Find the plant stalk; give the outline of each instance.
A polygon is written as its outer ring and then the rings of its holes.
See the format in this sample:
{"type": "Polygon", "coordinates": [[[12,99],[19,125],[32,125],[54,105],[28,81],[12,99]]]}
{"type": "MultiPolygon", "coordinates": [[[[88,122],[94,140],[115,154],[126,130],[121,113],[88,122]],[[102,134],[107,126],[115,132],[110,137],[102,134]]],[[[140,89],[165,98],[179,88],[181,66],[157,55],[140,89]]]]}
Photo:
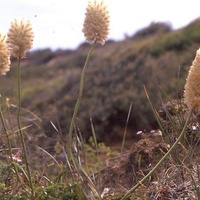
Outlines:
{"type": "Polygon", "coordinates": [[[92,43],[94,44],[92,45],[90,50],[88,54],[82,71],[80,82],[80,84],[78,96],[75,106],[73,114],[70,125],[69,132],[69,145],[70,145],[69,149],[71,149],[72,145],[72,134],[74,127],[75,120],[78,112],[80,103],[82,98],[83,90],[84,86],[85,72],[88,65],[89,59],[94,48],[96,43],[92,43]]]}
{"type": "Polygon", "coordinates": [[[29,181],[29,185],[31,189],[32,198],[34,198],[34,192],[31,176],[30,168],[29,166],[27,153],[25,141],[22,129],[20,117],[21,113],[21,65],[20,67],[21,61],[21,57],[18,57],[18,62],[17,66],[18,72],[18,105],[17,120],[19,132],[21,142],[22,146],[23,153],[26,167],[28,177],[29,181]]]}
{"type": "Polygon", "coordinates": [[[12,147],[10,138],[9,133],[6,126],[3,115],[2,110],[2,105],[1,107],[2,103],[1,101],[0,110],[0,116],[3,128],[6,135],[7,142],[8,144],[8,149],[11,162],[13,161],[12,154],[12,147]]]}

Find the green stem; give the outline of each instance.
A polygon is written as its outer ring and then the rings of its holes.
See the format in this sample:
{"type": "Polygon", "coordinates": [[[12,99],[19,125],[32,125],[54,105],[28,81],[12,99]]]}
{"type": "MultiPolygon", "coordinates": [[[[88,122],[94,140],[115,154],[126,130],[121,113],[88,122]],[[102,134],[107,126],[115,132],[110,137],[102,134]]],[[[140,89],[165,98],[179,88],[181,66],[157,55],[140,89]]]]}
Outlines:
{"type": "Polygon", "coordinates": [[[75,106],[72,118],[70,125],[69,132],[69,145],[70,145],[69,149],[71,149],[72,141],[72,134],[74,126],[75,121],[79,108],[79,107],[81,100],[83,92],[84,84],[85,72],[88,65],[89,59],[94,48],[96,43],[94,43],[91,48],[87,56],[82,72],[80,82],[80,84],[78,96],[75,106]]]}
{"type": "Polygon", "coordinates": [[[17,64],[18,72],[18,109],[17,118],[19,133],[22,146],[23,153],[26,167],[26,168],[28,174],[29,182],[30,189],[31,187],[32,198],[34,198],[34,193],[33,186],[31,178],[31,174],[29,165],[28,160],[26,146],[23,133],[21,123],[20,117],[21,111],[21,69],[20,65],[21,61],[21,57],[19,57],[18,60],[18,66],[17,64]]]}
{"type": "MultiPolygon", "coordinates": [[[[87,175],[84,170],[79,163],[75,157],[72,152],[73,152],[72,145],[73,139],[72,135],[74,128],[75,123],[75,119],[76,119],[79,108],[83,93],[85,76],[87,66],[91,55],[95,46],[96,42],[91,46],[91,47],[86,59],[81,75],[80,82],[79,91],[76,103],[75,105],[73,114],[70,125],[68,139],[69,139],[68,141],[69,143],[68,150],[71,160],[76,171],[79,175],[79,177],[85,177],[88,183],[90,188],[95,195],[96,193],[97,199],[101,199],[94,186],[91,180],[87,175]]],[[[85,188],[86,190],[88,189],[86,188],[85,188]]],[[[82,178],[81,179],[83,182],[82,178]]]]}
{"type": "Polygon", "coordinates": [[[6,126],[6,123],[5,123],[2,111],[2,103],[1,101],[0,110],[0,116],[3,128],[6,135],[7,142],[8,144],[8,149],[11,162],[10,162],[11,164],[14,168],[14,170],[16,174],[18,180],[21,184],[24,189],[24,186],[20,178],[18,170],[15,165],[14,163],[16,162],[13,161],[12,152],[12,147],[11,140],[9,134],[9,132],[6,126]]]}
{"type": "Polygon", "coordinates": [[[2,103],[1,101],[0,110],[0,116],[3,128],[5,132],[8,145],[9,155],[12,163],[13,160],[12,155],[12,147],[9,135],[9,133],[6,126],[3,115],[2,110],[2,106],[1,108],[2,103]]]}
{"type": "Polygon", "coordinates": [[[184,135],[188,124],[192,113],[192,110],[191,110],[188,116],[181,133],[180,134],[176,141],[171,147],[168,151],[155,166],[146,176],[142,179],[133,187],[125,194],[121,200],[124,200],[130,197],[131,193],[136,190],[139,186],[141,186],[143,182],[147,180],[159,167],[163,162],[171,153],[181,140],[184,135]]]}

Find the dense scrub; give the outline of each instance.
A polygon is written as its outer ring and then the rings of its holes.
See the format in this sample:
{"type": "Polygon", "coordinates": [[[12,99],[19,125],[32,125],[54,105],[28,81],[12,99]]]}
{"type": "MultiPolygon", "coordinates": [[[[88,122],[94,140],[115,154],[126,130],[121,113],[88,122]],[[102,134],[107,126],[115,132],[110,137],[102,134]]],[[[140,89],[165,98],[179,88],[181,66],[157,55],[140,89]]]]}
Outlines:
{"type": "MultiPolygon", "coordinates": [[[[119,42],[109,41],[104,47],[98,46],[94,51],[89,63],[89,67],[87,70],[83,96],[80,109],[77,120],[77,124],[83,134],[87,139],[91,132],[90,116],[92,118],[98,139],[102,138],[105,142],[121,135],[124,129],[129,108],[131,103],[133,103],[132,110],[128,125],[129,134],[133,134],[139,130],[149,130],[157,127],[156,121],[153,116],[142,85],[145,85],[152,101],[155,107],[159,109],[162,100],[159,87],[163,90],[172,98],[178,98],[182,97],[183,88],[188,71],[200,42],[200,20],[195,20],[184,28],[177,30],[173,30],[168,24],[160,23],[152,23],[150,26],[139,31],[134,35],[119,42]]],[[[47,49],[31,52],[23,63],[22,73],[23,105],[38,116],[42,120],[36,125],[31,127],[29,132],[38,132],[37,128],[48,136],[56,137],[54,129],[50,122],[51,121],[61,128],[63,134],[67,133],[69,126],[75,101],[77,97],[81,71],[85,61],[86,56],[89,50],[89,44],[82,43],[76,50],[61,50],[53,51],[47,49]]],[[[0,88],[3,95],[9,97],[12,104],[15,104],[16,89],[14,77],[16,72],[15,64],[13,61],[13,66],[10,72],[0,80],[0,88]]]]}

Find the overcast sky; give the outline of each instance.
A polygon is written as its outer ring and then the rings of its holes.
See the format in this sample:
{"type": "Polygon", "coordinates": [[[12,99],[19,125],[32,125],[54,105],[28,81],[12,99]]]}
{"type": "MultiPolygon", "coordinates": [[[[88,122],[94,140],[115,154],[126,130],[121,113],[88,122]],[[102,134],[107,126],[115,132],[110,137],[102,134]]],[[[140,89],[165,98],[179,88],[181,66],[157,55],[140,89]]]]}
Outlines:
{"type": "MultiPolygon", "coordinates": [[[[85,10],[87,6],[88,0],[1,0],[0,11],[1,15],[0,22],[0,33],[6,33],[10,26],[11,21],[16,18],[24,18],[30,20],[33,27],[35,37],[34,44],[34,49],[42,48],[50,48],[55,50],[60,48],[64,49],[75,48],[81,43],[85,41],[82,31],[82,27],[84,19],[85,10]]],[[[200,0],[129,0],[105,0],[105,4],[107,4],[110,15],[110,32],[109,39],[122,40],[125,34],[132,35],[138,30],[147,26],[152,22],[167,22],[171,24],[174,29],[176,29],[184,26],[200,16],[200,0]]]]}

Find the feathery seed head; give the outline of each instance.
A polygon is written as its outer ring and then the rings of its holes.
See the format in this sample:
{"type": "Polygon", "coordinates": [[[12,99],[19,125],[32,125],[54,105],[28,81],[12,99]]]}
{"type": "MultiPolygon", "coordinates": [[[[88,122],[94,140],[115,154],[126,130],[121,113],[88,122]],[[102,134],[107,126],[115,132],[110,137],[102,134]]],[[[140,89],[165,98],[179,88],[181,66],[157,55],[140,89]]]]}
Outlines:
{"type": "Polygon", "coordinates": [[[34,35],[32,29],[32,27],[29,20],[23,20],[25,19],[19,20],[15,19],[11,24],[11,26],[8,33],[8,38],[7,42],[11,51],[12,55],[19,58],[19,57],[24,58],[26,54],[26,51],[31,49],[32,48],[34,35]]]}
{"type": "Polygon", "coordinates": [[[10,69],[10,54],[6,41],[6,35],[0,34],[0,73],[1,75],[5,75],[7,71],[8,72],[10,69]]]}
{"type": "Polygon", "coordinates": [[[184,98],[185,102],[190,109],[194,109],[200,111],[200,75],[200,49],[198,49],[196,55],[196,56],[193,62],[191,67],[190,68],[188,76],[186,80],[185,88],[184,93],[184,98]]]}
{"type": "Polygon", "coordinates": [[[88,6],[86,10],[85,18],[83,26],[83,30],[82,30],[87,41],[91,43],[95,42],[99,42],[100,44],[104,45],[109,33],[109,25],[110,23],[109,18],[109,14],[106,6],[104,5],[102,0],[98,2],[95,0],[91,1],[89,1],[88,6]]]}

